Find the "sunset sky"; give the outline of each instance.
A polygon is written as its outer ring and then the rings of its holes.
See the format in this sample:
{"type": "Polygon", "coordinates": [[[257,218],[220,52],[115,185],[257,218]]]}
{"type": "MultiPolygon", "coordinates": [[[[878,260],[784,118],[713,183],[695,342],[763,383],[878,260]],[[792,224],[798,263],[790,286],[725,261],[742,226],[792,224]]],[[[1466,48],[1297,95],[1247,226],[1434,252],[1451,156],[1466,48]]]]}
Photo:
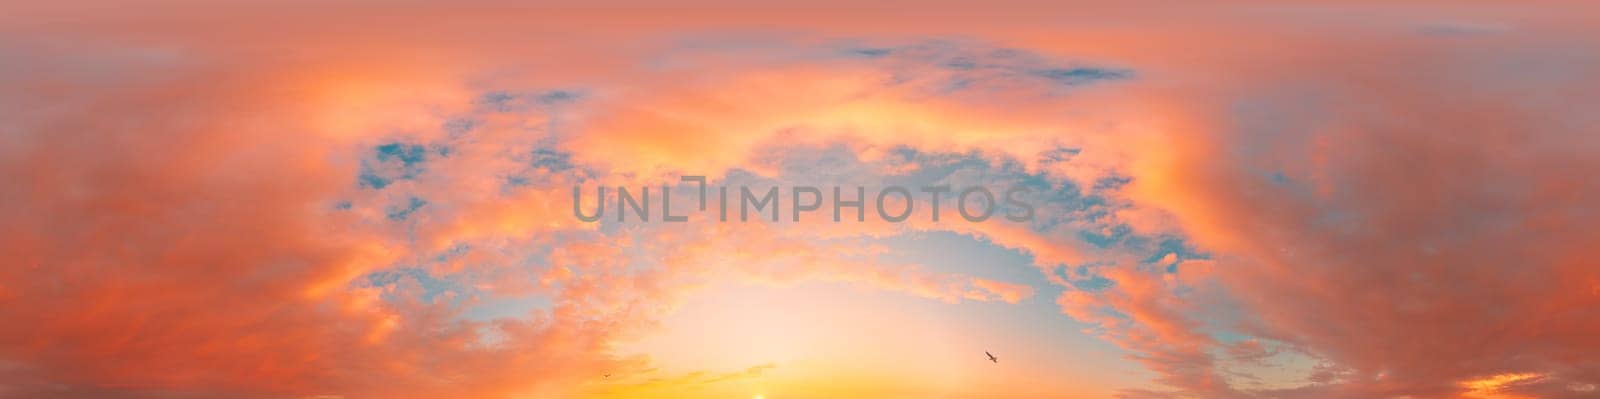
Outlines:
{"type": "Polygon", "coordinates": [[[1007,2],[804,5],[454,2],[0,2],[0,398],[531,398],[948,399],[1565,398],[1600,397],[1600,6],[1583,2],[1007,2]],[[935,222],[923,186],[1026,188],[1033,219],[966,221],[947,195],[935,222]],[[686,176],[705,176],[709,188],[779,188],[780,220],[719,221],[716,198],[701,212],[686,176]],[[831,202],[793,222],[790,193],[798,186],[866,188],[866,220],[833,221],[831,202]],[[617,220],[616,188],[651,189],[656,208],[665,185],[681,222],[617,220]],[[912,217],[897,223],[878,217],[871,197],[887,186],[913,187],[912,217]],[[575,186],[587,213],[600,186],[609,188],[605,218],[587,223],[573,213],[575,186]]]}

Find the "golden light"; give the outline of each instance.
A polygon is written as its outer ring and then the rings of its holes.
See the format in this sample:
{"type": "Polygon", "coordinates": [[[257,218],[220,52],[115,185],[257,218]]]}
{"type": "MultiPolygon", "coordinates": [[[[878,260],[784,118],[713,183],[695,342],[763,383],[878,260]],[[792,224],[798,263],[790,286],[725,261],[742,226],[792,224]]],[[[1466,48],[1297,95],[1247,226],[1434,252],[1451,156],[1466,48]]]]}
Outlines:
{"type": "Polygon", "coordinates": [[[1505,373],[1474,380],[1466,381],[1459,385],[1471,391],[1465,394],[1469,397],[1480,398],[1502,398],[1509,399],[1522,397],[1501,393],[1503,389],[1516,384],[1529,382],[1543,378],[1544,374],[1532,373],[1505,373]]]}

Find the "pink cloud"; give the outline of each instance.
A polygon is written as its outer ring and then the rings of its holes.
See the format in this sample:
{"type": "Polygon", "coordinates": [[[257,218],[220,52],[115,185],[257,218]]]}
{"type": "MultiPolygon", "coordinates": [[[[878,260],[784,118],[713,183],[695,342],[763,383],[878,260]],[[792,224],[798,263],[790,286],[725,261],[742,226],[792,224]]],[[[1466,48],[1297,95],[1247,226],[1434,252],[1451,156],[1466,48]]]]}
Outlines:
{"type": "MultiPolygon", "coordinates": [[[[1508,26],[1549,26],[1466,38],[1382,36],[1418,16],[1402,11],[1319,34],[1283,25],[1327,21],[1274,7],[1284,19],[1215,15],[1178,27],[1156,27],[1174,16],[1150,15],[1151,29],[1066,28],[1048,12],[928,8],[902,20],[872,13],[823,24],[812,11],[783,16],[744,10],[695,16],[611,15],[581,10],[448,10],[430,7],[400,8],[384,24],[349,26],[345,8],[290,18],[200,18],[168,11],[126,17],[57,5],[33,5],[44,24],[3,17],[21,44],[5,43],[1,83],[22,89],[0,97],[0,252],[10,255],[0,274],[0,396],[79,397],[125,393],[215,396],[564,397],[606,370],[647,368],[650,361],[611,353],[611,343],[641,334],[702,280],[729,275],[766,282],[839,281],[935,300],[1020,302],[1036,294],[1032,286],[880,260],[871,240],[917,231],[954,231],[1025,253],[1062,293],[1055,303],[1157,374],[1162,389],[1129,389],[1127,397],[1372,396],[1452,397],[1482,389],[1547,397],[1589,396],[1600,379],[1594,346],[1600,276],[1592,258],[1597,143],[1585,108],[1598,82],[1582,53],[1595,45],[1561,12],[1511,16],[1508,26]],[[1017,161],[1029,172],[1086,186],[1106,177],[1130,176],[1126,191],[1107,190],[1113,209],[1099,225],[1077,220],[1053,230],[1000,224],[850,224],[622,226],[608,232],[567,215],[570,184],[655,184],[691,172],[723,179],[731,168],[779,176],[768,152],[832,143],[871,163],[895,147],[1017,161]],[[753,27],[752,16],[784,27],[896,38],[941,31],[951,21],[976,22],[983,38],[1048,54],[1083,54],[1129,61],[1145,75],[1116,91],[1081,91],[1062,97],[1000,71],[974,75],[988,89],[951,94],[938,91],[950,71],[913,61],[879,65],[812,57],[807,51],[744,57],[658,56],[674,48],[658,35],[696,26],[753,27]],[[552,304],[518,316],[472,321],[414,277],[379,285],[363,278],[412,266],[491,296],[538,296],[552,304]],[[1324,361],[1300,387],[1263,392],[1239,387],[1222,357],[1271,360],[1263,342],[1324,361]],[[372,146],[393,142],[449,144],[452,155],[431,155],[427,171],[382,190],[364,190],[355,183],[372,146]],[[488,89],[593,85],[589,106],[563,114],[477,112],[474,98],[488,89]],[[1208,261],[1167,254],[1154,269],[1121,248],[1088,246],[1072,233],[1115,224],[1148,235],[1177,234],[1212,256],[1208,261]],[[582,177],[529,167],[528,151],[545,144],[606,175],[582,177]],[[1109,286],[1074,288],[1057,271],[1092,261],[1109,286]],[[441,127],[462,114],[479,118],[471,138],[453,138],[441,127]],[[1039,155],[1065,146],[1085,150],[1067,162],[1042,162],[1039,155]],[[406,218],[385,215],[412,196],[429,201],[406,218]],[[594,21],[632,21],[627,28],[583,26],[594,21]],[[653,56],[679,63],[651,70],[653,56]],[[1219,332],[1250,337],[1230,345],[1219,332]],[[1443,42],[1482,39],[1482,47],[1443,42]],[[888,86],[898,75],[922,78],[888,86]]],[[[1109,7],[1072,10],[1096,17],[1136,14],[1109,7]]],[[[268,11],[243,6],[216,11],[238,16],[268,11]]],[[[1447,16],[1487,15],[1468,6],[1447,16]]]]}

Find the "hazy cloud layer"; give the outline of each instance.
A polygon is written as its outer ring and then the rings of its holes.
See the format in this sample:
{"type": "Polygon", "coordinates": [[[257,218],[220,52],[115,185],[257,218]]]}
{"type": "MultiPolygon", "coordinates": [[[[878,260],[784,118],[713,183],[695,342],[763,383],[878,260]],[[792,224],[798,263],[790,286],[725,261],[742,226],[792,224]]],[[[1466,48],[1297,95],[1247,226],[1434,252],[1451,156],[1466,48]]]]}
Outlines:
{"type": "MultiPolygon", "coordinates": [[[[1590,255],[1600,217],[1600,137],[1590,105],[1600,92],[1589,9],[1419,5],[1406,7],[1231,4],[1176,13],[1102,7],[869,10],[832,18],[812,8],[679,13],[563,8],[393,6],[380,13],[343,6],[149,7],[138,12],[74,5],[4,6],[0,33],[0,251],[0,397],[614,397],[668,395],[780,373],[791,365],[754,362],[739,367],[665,376],[655,359],[616,348],[655,332],[684,299],[723,281],[785,285],[822,281],[949,304],[1046,302],[1077,322],[1155,375],[1150,383],[1119,390],[1123,397],[1587,397],[1600,382],[1600,267],[1590,255]],[[718,223],[694,208],[684,175],[703,175],[715,186],[1024,186],[1034,191],[1038,217],[1026,223],[931,219],[923,201],[907,222],[832,222],[826,209],[791,222],[718,223]],[[572,187],[674,185],[674,206],[693,214],[687,223],[581,222],[571,214],[572,187]],[[1026,256],[1030,265],[978,265],[959,271],[904,260],[885,241],[947,231],[1026,256]],[[1016,281],[971,271],[984,267],[1029,267],[1037,278],[1016,281]]],[[[981,398],[992,387],[898,394],[981,398]]],[[[854,381],[834,394],[891,392],[854,381]]],[[[1060,397],[1014,385],[1001,395],[1060,397]]]]}

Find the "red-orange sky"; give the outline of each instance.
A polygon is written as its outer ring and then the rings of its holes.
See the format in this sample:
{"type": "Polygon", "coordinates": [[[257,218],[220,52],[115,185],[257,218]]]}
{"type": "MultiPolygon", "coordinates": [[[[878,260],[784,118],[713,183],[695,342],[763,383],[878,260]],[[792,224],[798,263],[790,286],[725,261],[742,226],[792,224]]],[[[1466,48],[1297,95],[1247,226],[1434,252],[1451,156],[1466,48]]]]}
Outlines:
{"type": "Polygon", "coordinates": [[[1582,2],[1091,2],[851,5],[438,2],[9,2],[0,12],[0,398],[1225,398],[1600,398],[1600,105],[1600,7],[1582,2]],[[920,191],[905,222],[879,219],[869,196],[864,221],[831,219],[830,206],[791,220],[791,187],[887,187],[1027,187],[1034,219],[966,222],[947,201],[937,222],[920,191]],[[618,221],[615,191],[600,222],[574,216],[574,186],[591,205],[598,187],[654,187],[658,205],[664,184],[688,222],[618,221]],[[704,176],[711,187],[779,188],[780,220],[719,221],[714,209],[698,213],[685,176],[704,176]]]}

